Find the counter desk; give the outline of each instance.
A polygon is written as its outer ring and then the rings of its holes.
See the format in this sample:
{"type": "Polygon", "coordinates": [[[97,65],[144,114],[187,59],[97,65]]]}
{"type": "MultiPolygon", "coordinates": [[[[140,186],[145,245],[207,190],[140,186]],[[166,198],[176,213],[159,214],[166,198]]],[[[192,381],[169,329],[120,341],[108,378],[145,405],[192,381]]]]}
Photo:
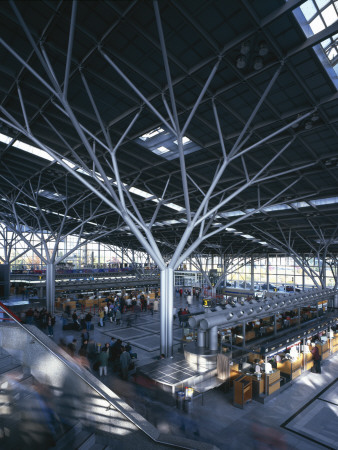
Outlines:
{"type": "Polygon", "coordinates": [[[330,345],[330,346],[332,353],[336,353],[334,352],[338,351],[338,334],[337,332],[331,340],[330,345]]]}
{"type": "Polygon", "coordinates": [[[320,357],[321,355],[322,360],[326,359],[329,355],[330,354],[329,349],[329,343],[328,341],[324,343],[317,343],[316,346],[318,349],[320,357]]]}
{"type": "Polygon", "coordinates": [[[234,400],[233,402],[234,406],[240,407],[243,408],[245,404],[246,403],[251,400],[252,400],[252,379],[251,377],[244,374],[242,374],[234,380],[234,400]]]}
{"type": "MultiPolygon", "coordinates": [[[[281,379],[280,374],[280,370],[276,369],[272,369],[274,370],[270,373],[265,373],[265,392],[267,395],[271,395],[271,394],[279,389],[280,389],[280,383],[281,379]]],[[[262,376],[263,378],[263,373],[262,376]]]]}
{"type": "Polygon", "coordinates": [[[311,352],[305,352],[303,353],[302,354],[302,367],[305,367],[305,370],[310,370],[313,366],[313,357],[311,352]]]}
{"type": "Polygon", "coordinates": [[[280,388],[280,383],[281,379],[279,370],[273,369],[272,373],[268,373],[262,372],[261,374],[255,373],[250,373],[245,371],[241,371],[243,376],[244,374],[247,379],[251,378],[253,397],[257,397],[265,394],[270,395],[276,391],[280,388]]]}
{"type": "Polygon", "coordinates": [[[284,375],[285,375],[292,380],[296,378],[301,375],[302,361],[302,357],[300,357],[295,360],[293,360],[285,359],[280,362],[277,363],[277,369],[284,375]]]}

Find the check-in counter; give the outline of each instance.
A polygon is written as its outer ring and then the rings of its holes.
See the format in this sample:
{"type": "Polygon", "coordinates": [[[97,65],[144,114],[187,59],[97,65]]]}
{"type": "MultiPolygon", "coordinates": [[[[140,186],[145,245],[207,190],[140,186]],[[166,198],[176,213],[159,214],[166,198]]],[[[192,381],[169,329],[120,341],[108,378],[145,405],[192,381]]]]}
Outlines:
{"type": "Polygon", "coordinates": [[[329,343],[328,341],[324,343],[317,343],[316,346],[318,348],[320,356],[322,357],[322,360],[326,359],[329,355],[329,343]]]}
{"type": "Polygon", "coordinates": [[[304,367],[304,358],[305,360],[305,370],[310,370],[313,366],[313,357],[311,352],[305,352],[303,353],[302,354],[302,367],[304,367]]]}
{"type": "Polygon", "coordinates": [[[292,380],[296,378],[301,375],[302,359],[300,356],[297,360],[291,360],[287,359],[283,360],[282,361],[277,363],[277,369],[280,370],[280,371],[282,375],[286,375],[292,380]]]}
{"type": "Polygon", "coordinates": [[[230,366],[230,386],[232,385],[234,381],[238,376],[240,372],[239,370],[239,366],[238,364],[234,364],[230,366]]]}
{"type": "Polygon", "coordinates": [[[280,374],[280,370],[276,369],[273,369],[273,371],[264,375],[265,377],[265,381],[266,385],[265,388],[265,392],[269,395],[276,391],[280,388],[280,380],[281,382],[280,374]]]}
{"type": "Polygon", "coordinates": [[[261,374],[261,376],[259,376],[256,374],[255,373],[252,377],[252,383],[253,397],[256,397],[261,395],[264,394],[265,390],[265,379],[264,374],[261,374]]]}
{"type": "Polygon", "coordinates": [[[253,397],[255,397],[266,394],[269,395],[276,391],[280,388],[280,383],[281,379],[280,375],[280,371],[274,368],[271,373],[267,373],[263,372],[260,374],[254,373],[250,373],[243,371],[242,372],[246,377],[251,379],[253,397]]]}
{"type": "Polygon", "coordinates": [[[63,310],[65,311],[68,306],[69,306],[71,310],[76,309],[76,302],[74,301],[64,301],[63,304],[63,310]]]}
{"type": "Polygon", "coordinates": [[[243,374],[240,374],[234,381],[234,406],[240,407],[243,408],[245,404],[246,403],[251,400],[252,400],[252,378],[243,374]]]}
{"type": "Polygon", "coordinates": [[[334,352],[338,351],[338,333],[336,334],[335,334],[333,338],[331,340],[330,344],[332,353],[336,353],[334,352]]]}

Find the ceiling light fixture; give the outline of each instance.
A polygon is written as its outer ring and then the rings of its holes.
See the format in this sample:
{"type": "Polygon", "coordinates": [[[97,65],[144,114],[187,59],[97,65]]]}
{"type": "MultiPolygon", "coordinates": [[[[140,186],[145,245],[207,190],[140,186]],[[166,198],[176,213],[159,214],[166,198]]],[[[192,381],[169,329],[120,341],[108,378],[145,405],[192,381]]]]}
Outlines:
{"type": "Polygon", "coordinates": [[[262,57],[267,55],[268,53],[268,48],[265,42],[261,42],[259,45],[259,49],[258,52],[259,56],[263,56],[262,57]]]}
{"type": "Polygon", "coordinates": [[[255,70],[259,70],[263,68],[263,61],[261,57],[256,57],[254,61],[254,62],[253,66],[255,70]]]}
{"type": "Polygon", "coordinates": [[[243,55],[247,55],[250,51],[250,42],[247,41],[242,43],[240,53],[243,55]]]}
{"type": "Polygon", "coordinates": [[[246,58],[242,55],[237,58],[236,65],[238,69],[244,69],[246,66],[246,58]]]}

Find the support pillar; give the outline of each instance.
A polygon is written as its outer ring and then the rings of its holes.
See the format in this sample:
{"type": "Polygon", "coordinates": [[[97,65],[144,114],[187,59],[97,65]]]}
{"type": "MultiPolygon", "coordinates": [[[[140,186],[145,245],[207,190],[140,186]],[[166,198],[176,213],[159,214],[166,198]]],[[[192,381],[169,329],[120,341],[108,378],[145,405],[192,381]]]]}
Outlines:
{"type": "Polygon", "coordinates": [[[301,321],[301,309],[302,308],[298,307],[298,325],[300,325],[301,321]]]}
{"type": "Polygon", "coordinates": [[[198,329],[197,340],[197,346],[200,348],[202,348],[206,347],[206,332],[200,328],[198,329]]]}
{"type": "Polygon", "coordinates": [[[246,322],[243,322],[242,329],[243,339],[242,344],[243,350],[246,346],[245,338],[246,330],[246,322]]]}
{"type": "Polygon", "coordinates": [[[251,289],[254,290],[255,281],[254,276],[254,259],[255,258],[251,257],[251,289]]]}
{"type": "Polygon", "coordinates": [[[55,301],[55,264],[53,263],[48,263],[46,267],[46,305],[47,311],[54,315],[55,301]]]}
{"type": "Polygon", "coordinates": [[[269,287],[270,283],[269,276],[269,256],[267,253],[266,258],[266,272],[267,288],[268,293],[269,291],[269,287]]]}
{"type": "Polygon", "coordinates": [[[8,299],[10,294],[10,264],[0,264],[0,296],[6,299],[8,299]]]}
{"type": "Polygon", "coordinates": [[[274,314],[274,336],[278,335],[277,334],[277,316],[278,315],[274,314]]]}
{"type": "Polygon", "coordinates": [[[209,329],[209,349],[217,351],[218,347],[218,328],[219,327],[215,326],[209,329]]]}
{"type": "Polygon", "coordinates": [[[169,268],[165,268],[164,270],[161,270],[160,285],[161,290],[160,311],[160,351],[167,357],[171,357],[173,354],[173,309],[174,287],[174,273],[173,269],[169,268]]]}

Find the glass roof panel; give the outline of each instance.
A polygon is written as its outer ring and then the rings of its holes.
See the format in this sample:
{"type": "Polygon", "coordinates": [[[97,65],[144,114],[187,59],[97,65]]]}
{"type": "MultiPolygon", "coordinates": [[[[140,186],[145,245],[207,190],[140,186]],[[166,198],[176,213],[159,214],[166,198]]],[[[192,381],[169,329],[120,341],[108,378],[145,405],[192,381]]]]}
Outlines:
{"type": "MultiPolygon", "coordinates": [[[[293,12],[305,35],[308,38],[324,30],[328,27],[338,22],[338,1],[328,0],[306,0],[300,7],[295,9],[293,12]]],[[[338,89],[338,72],[337,63],[338,51],[337,32],[335,34],[325,39],[319,44],[314,46],[313,48],[326,71],[332,80],[336,88],[338,89]]]]}
{"type": "Polygon", "coordinates": [[[337,21],[337,13],[335,9],[334,5],[330,5],[322,12],[322,16],[327,27],[337,21]]]}
{"type": "Polygon", "coordinates": [[[323,21],[320,16],[317,16],[314,20],[309,23],[310,27],[314,34],[316,34],[324,29],[325,29],[325,25],[323,21]]]}
{"type": "Polygon", "coordinates": [[[141,140],[146,141],[164,132],[164,129],[160,128],[162,127],[158,127],[146,133],[139,137],[141,140]]]}
{"type": "Polygon", "coordinates": [[[53,157],[51,156],[45,151],[31,145],[25,143],[18,140],[17,140],[11,145],[14,147],[22,150],[34,155],[50,161],[55,161],[53,157]]]}
{"type": "Polygon", "coordinates": [[[327,5],[330,1],[331,0],[315,0],[318,7],[320,9],[327,5]]]}
{"type": "Polygon", "coordinates": [[[0,142],[7,144],[9,144],[12,140],[12,138],[8,136],[1,133],[0,134],[0,142]]]}
{"type": "Polygon", "coordinates": [[[318,206],[325,205],[333,204],[338,203],[338,197],[330,197],[332,198],[328,198],[313,200],[309,201],[310,204],[318,206]]]}
{"type": "MultiPolygon", "coordinates": [[[[177,136],[172,133],[171,131],[161,127],[159,127],[142,135],[134,140],[143,147],[155,154],[164,158],[168,160],[172,160],[179,157],[179,150],[177,142],[177,136]]],[[[182,141],[184,148],[184,154],[186,155],[196,151],[201,150],[201,147],[194,142],[187,136],[183,136],[182,141]]]]}
{"type": "Polygon", "coordinates": [[[317,10],[312,0],[309,0],[300,6],[300,8],[303,13],[306,20],[309,20],[316,14],[317,10]]]}

